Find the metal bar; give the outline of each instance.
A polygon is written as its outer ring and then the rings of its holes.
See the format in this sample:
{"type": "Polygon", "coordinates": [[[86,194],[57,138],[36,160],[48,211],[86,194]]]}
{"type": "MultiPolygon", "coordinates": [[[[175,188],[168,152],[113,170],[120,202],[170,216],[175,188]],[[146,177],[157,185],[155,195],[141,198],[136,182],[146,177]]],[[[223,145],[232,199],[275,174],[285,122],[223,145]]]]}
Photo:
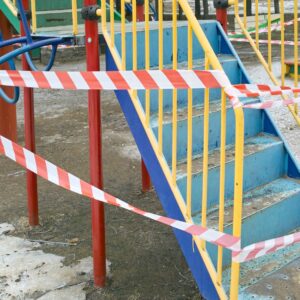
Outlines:
{"type": "Polygon", "coordinates": [[[259,3],[258,0],[255,0],[255,32],[256,46],[259,50],[259,6],[258,8],[259,3]]]}
{"type": "Polygon", "coordinates": [[[284,12],[284,0],[280,0],[280,14],[281,32],[281,83],[283,87],[285,83],[285,43],[284,45],[285,37],[285,30],[284,23],[285,19],[284,12]]]}
{"type": "MultiPolygon", "coordinates": [[[[160,89],[159,91],[158,118],[158,146],[159,154],[162,154],[163,144],[163,90],[160,89]]],[[[163,56],[164,52],[163,41],[163,1],[159,0],[159,5],[158,3],[159,8],[158,13],[159,33],[159,69],[162,70],[163,68],[163,56]]]]}
{"type": "MultiPolygon", "coordinates": [[[[25,142],[25,146],[29,151],[35,152],[35,134],[34,111],[34,96],[33,89],[29,88],[24,88],[24,112],[25,142]]],[[[37,176],[33,173],[27,170],[26,174],[27,186],[27,195],[28,211],[29,223],[31,226],[35,226],[39,224],[38,209],[38,201],[37,180],[37,176]]],[[[22,57],[22,64],[23,70],[30,70],[29,66],[26,59],[25,54],[22,57]]],[[[25,10],[29,9],[29,0],[22,0],[22,3],[25,10]]],[[[24,26],[20,21],[21,35],[25,34],[24,26]]]]}
{"type": "MultiPolygon", "coordinates": [[[[233,231],[233,235],[237,237],[241,237],[242,219],[242,211],[243,189],[243,171],[244,149],[244,121],[243,112],[243,110],[236,111],[236,118],[235,131],[236,131],[235,156],[234,194],[233,231]]],[[[230,299],[233,300],[238,299],[239,283],[239,278],[240,264],[238,263],[232,262],[231,271],[231,276],[230,299]]]]}
{"type": "MultiPolygon", "coordinates": [[[[187,216],[190,220],[192,216],[192,160],[193,138],[192,136],[193,132],[193,93],[192,89],[188,89],[188,110],[187,143],[187,193],[186,197],[187,205],[187,216]]],[[[188,24],[188,69],[192,69],[193,65],[193,34],[190,22],[188,24]]]]}
{"type": "MultiPolygon", "coordinates": [[[[219,199],[219,231],[223,233],[224,227],[224,217],[225,195],[225,179],[226,157],[226,95],[223,88],[222,90],[221,103],[221,131],[220,154],[220,176],[219,199]]],[[[217,267],[218,281],[221,286],[222,281],[223,265],[223,247],[218,247],[218,256],[217,267]]]]}
{"type": "MultiPolygon", "coordinates": [[[[298,40],[298,0],[294,0],[294,86],[297,87],[298,85],[298,71],[299,59],[298,40]]],[[[295,114],[298,115],[298,105],[296,104],[295,103],[294,108],[295,114]]]]}
{"type": "MultiPolygon", "coordinates": [[[[121,43],[122,51],[121,49],[122,55],[121,53],[122,66],[122,70],[126,70],[126,25],[125,6],[125,0],[121,0],[121,43]]],[[[103,0],[102,2],[104,2],[103,0]]]]}
{"type": "MultiPolygon", "coordinates": [[[[103,189],[102,150],[101,125],[100,92],[93,90],[88,92],[88,109],[89,117],[90,169],[91,183],[99,188],[103,189]]],[[[93,250],[94,282],[95,286],[102,287],[105,285],[106,269],[105,236],[105,226],[104,205],[98,201],[91,199],[92,219],[92,230],[93,250]]],[[[96,71],[100,70],[98,28],[98,20],[85,20],[85,28],[86,44],[87,70],[90,71],[96,71]]],[[[85,0],[84,3],[85,6],[93,5],[97,5],[97,0],[85,0]]]]}
{"type": "Polygon", "coordinates": [[[272,71],[272,46],[271,42],[272,38],[271,25],[272,25],[271,20],[271,0],[269,0],[267,1],[268,15],[268,26],[267,24],[268,32],[268,66],[270,71],[272,71]]]}
{"type": "MultiPolygon", "coordinates": [[[[172,174],[173,184],[176,185],[177,179],[177,104],[178,96],[177,89],[176,91],[174,88],[172,98],[173,96],[172,103],[173,101],[172,124],[172,174]]],[[[173,37],[172,41],[173,45],[172,44],[173,50],[173,69],[177,71],[178,60],[177,56],[178,56],[178,45],[177,22],[177,0],[172,0],[172,27],[173,37]]]]}
{"type": "Polygon", "coordinates": [[[37,21],[36,6],[36,0],[31,0],[31,5],[32,21],[32,33],[36,33],[37,27],[37,21]]]}
{"type": "MultiPolygon", "coordinates": [[[[145,69],[148,70],[150,69],[150,41],[149,22],[149,0],[145,0],[145,69]]],[[[146,125],[149,126],[150,124],[150,91],[148,90],[146,90],[145,95],[145,107],[146,121],[146,125]]]]}
{"type": "MultiPolygon", "coordinates": [[[[17,124],[16,107],[15,105],[11,105],[0,99],[0,134],[14,141],[18,140],[17,139],[17,124]]],[[[0,12],[0,30],[2,34],[3,39],[6,40],[12,39],[12,34],[10,28],[10,24],[1,10],[0,12]]],[[[1,87],[4,91],[9,97],[13,97],[13,93],[14,93],[13,89],[3,86],[1,87]]],[[[1,56],[13,50],[12,46],[0,49],[0,56],[1,56]]],[[[9,69],[8,64],[0,65],[0,69],[4,69],[5,70],[9,69]]]]}
{"type": "MultiPolygon", "coordinates": [[[[202,183],[202,207],[201,220],[202,226],[206,227],[207,223],[207,192],[208,186],[207,188],[208,182],[208,168],[209,148],[208,150],[209,142],[209,113],[210,109],[209,96],[209,89],[205,89],[204,94],[204,126],[203,131],[204,135],[203,142],[203,161],[202,174],[203,178],[202,183]]],[[[209,70],[209,64],[207,56],[205,56],[205,70],[209,70]]],[[[206,243],[203,240],[202,245],[203,251],[206,247],[206,243]]]]}
{"type": "Polygon", "coordinates": [[[111,42],[111,46],[114,47],[115,40],[114,23],[114,0],[110,0],[110,29],[111,42]]]}
{"type": "MultiPolygon", "coordinates": [[[[76,35],[78,34],[78,25],[77,8],[77,0],[72,0],[72,16],[73,30],[73,34],[76,35]]],[[[32,0],[34,1],[36,0],[32,0]]]]}

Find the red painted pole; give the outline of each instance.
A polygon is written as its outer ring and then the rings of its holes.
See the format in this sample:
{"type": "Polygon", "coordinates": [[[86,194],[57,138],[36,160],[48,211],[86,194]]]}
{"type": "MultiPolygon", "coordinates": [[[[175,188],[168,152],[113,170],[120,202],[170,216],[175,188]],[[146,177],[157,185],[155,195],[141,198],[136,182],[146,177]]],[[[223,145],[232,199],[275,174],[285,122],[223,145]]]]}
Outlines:
{"type": "MultiPolygon", "coordinates": [[[[143,160],[141,162],[142,184],[142,191],[145,192],[149,191],[151,188],[151,179],[146,167],[146,166],[143,160]]],[[[144,8],[144,4],[137,4],[137,22],[141,22],[145,21],[144,8]]]]}
{"type": "Polygon", "coordinates": [[[227,33],[227,8],[216,8],[216,18],[218,22],[220,22],[221,25],[226,33],[227,33]]]}
{"type": "MultiPolygon", "coordinates": [[[[0,98],[0,134],[14,141],[18,140],[17,139],[17,125],[16,110],[16,106],[7,103],[0,98]]],[[[12,38],[11,26],[6,18],[0,10],[0,30],[5,40],[12,38]]],[[[5,87],[1,87],[3,90],[9,97],[13,97],[14,92],[12,88],[5,87]]],[[[8,47],[0,49],[0,56],[1,56],[13,50],[12,47],[8,47]]],[[[0,65],[0,69],[8,69],[8,64],[0,65]]]]}
{"type": "MultiPolygon", "coordinates": [[[[35,131],[34,108],[34,92],[32,88],[24,88],[24,115],[25,147],[32,152],[36,152],[35,139],[35,131]]],[[[38,200],[37,181],[37,175],[27,170],[26,176],[27,184],[27,195],[28,211],[29,223],[31,226],[35,226],[39,224],[38,200]]],[[[22,57],[22,64],[23,70],[30,70],[29,66],[24,55],[22,57]]],[[[29,10],[29,0],[23,0],[22,2],[25,10],[29,10]]],[[[21,31],[21,35],[25,35],[24,28],[22,22],[20,22],[21,31]]]]}
{"type": "MultiPolygon", "coordinates": [[[[89,129],[90,151],[90,171],[91,183],[99,188],[103,188],[102,157],[102,139],[101,126],[100,91],[88,91],[88,98],[89,129]]],[[[94,266],[94,285],[97,287],[105,287],[106,271],[105,235],[105,225],[104,204],[91,198],[92,222],[93,264],[94,266]]],[[[100,62],[99,58],[100,54],[98,32],[98,20],[85,20],[86,46],[87,68],[88,71],[100,71],[100,62]]],[[[97,5],[97,0],[85,0],[84,3],[85,6],[93,5],[97,5]]]]}

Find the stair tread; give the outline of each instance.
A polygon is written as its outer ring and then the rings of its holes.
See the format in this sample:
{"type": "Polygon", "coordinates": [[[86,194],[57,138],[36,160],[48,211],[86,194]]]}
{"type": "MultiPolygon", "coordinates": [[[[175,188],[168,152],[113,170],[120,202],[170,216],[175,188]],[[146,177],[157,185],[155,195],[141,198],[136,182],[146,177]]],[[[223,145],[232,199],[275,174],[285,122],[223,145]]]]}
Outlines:
{"type": "MultiPolygon", "coordinates": [[[[300,192],[300,180],[297,180],[286,177],[282,177],[271,182],[267,184],[256,188],[250,191],[245,193],[243,197],[243,219],[244,219],[283,200],[284,199],[300,192]]],[[[233,218],[233,200],[226,202],[225,212],[224,217],[224,221],[225,227],[232,224],[233,218]]],[[[210,210],[207,217],[209,226],[210,226],[216,229],[218,225],[219,211],[217,207],[210,210]]],[[[194,218],[197,220],[201,216],[194,218]]]]}
{"type": "MultiPolygon", "coordinates": [[[[279,138],[269,134],[263,133],[259,133],[261,134],[249,138],[245,140],[244,151],[244,155],[247,156],[277,144],[283,143],[279,138]]],[[[215,149],[209,153],[208,168],[211,169],[220,166],[220,149],[215,149]]],[[[192,169],[192,173],[194,174],[202,172],[203,162],[203,155],[195,155],[193,158],[192,169]]],[[[177,165],[177,178],[186,177],[187,163],[186,161],[183,161],[177,165]]],[[[234,160],[235,148],[233,144],[226,146],[226,163],[234,160]]]]}

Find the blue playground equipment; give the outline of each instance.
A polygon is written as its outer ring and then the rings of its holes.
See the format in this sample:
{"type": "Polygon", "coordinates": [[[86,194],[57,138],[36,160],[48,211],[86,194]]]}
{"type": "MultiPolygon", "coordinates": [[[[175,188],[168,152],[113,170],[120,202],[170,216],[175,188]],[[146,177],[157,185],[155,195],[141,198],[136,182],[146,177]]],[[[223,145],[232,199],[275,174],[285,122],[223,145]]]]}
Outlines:
{"type": "MultiPolygon", "coordinates": [[[[53,66],[55,59],[57,49],[58,45],[63,44],[70,43],[70,38],[60,37],[53,37],[37,36],[33,37],[31,33],[25,11],[23,6],[21,0],[16,1],[25,35],[23,36],[4,41],[3,40],[1,35],[0,40],[0,48],[21,44],[21,47],[10,52],[0,57],[0,65],[8,62],[11,70],[15,70],[15,66],[13,62],[13,59],[20,55],[25,54],[26,59],[29,66],[32,71],[38,70],[31,58],[30,51],[46,46],[52,46],[52,50],[48,64],[45,66],[44,71],[49,71],[53,66]]],[[[8,97],[0,87],[0,96],[7,102],[11,104],[17,103],[19,96],[19,88],[16,86],[13,98],[8,97]]]]}

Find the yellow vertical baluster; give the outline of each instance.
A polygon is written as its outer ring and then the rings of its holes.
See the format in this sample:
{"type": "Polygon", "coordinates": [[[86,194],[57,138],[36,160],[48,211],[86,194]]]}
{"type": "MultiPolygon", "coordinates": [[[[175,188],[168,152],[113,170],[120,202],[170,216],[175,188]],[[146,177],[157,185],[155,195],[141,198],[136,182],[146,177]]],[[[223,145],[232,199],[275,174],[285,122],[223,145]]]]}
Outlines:
{"type": "MultiPolygon", "coordinates": [[[[209,109],[210,111],[209,104],[210,106],[209,99],[209,89],[205,89],[204,96],[204,130],[203,128],[204,133],[203,150],[203,169],[202,174],[203,178],[202,189],[202,211],[201,215],[202,221],[202,226],[206,227],[207,225],[207,196],[208,174],[208,164],[209,148],[208,150],[209,142],[209,109]]],[[[205,69],[208,70],[209,68],[209,62],[207,57],[205,54],[205,69]]],[[[203,240],[202,245],[203,249],[205,249],[205,243],[203,240]]]]}
{"type": "MultiPolygon", "coordinates": [[[[149,26],[149,0],[145,0],[145,66],[146,70],[149,70],[150,68],[150,45],[149,26]]],[[[146,125],[149,126],[150,120],[150,91],[148,90],[146,90],[145,100],[146,120],[146,125]]]]}
{"type": "MultiPolygon", "coordinates": [[[[223,233],[224,227],[224,215],[225,193],[225,172],[226,164],[225,166],[226,160],[226,95],[223,88],[222,90],[221,103],[221,131],[220,154],[220,176],[219,199],[219,231],[223,233]]],[[[220,286],[222,282],[223,260],[223,248],[219,246],[218,249],[217,275],[220,286]]]]}
{"type": "Polygon", "coordinates": [[[36,33],[37,27],[37,22],[36,7],[36,2],[35,0],[31,0],[31,5],[32,21],[32,33],[36,33]]]}
{"type": "MultiPolygon", "coordinates": [[[[235,160],[234,195],[234,201],[233,224],[233,235],[237,237],[241,237],[242,213],[243,186],[243,171],[244,149],[244,121],[243,110],[239,110],[235,112],[236,119],[235,130],[236,134],[235,151],[235,160]]],[[[239,281],[240,264],[232,261],[231,272],[231,278],[230,299],[234,300],[238,299],[239,281]]]]}
{"type": "Polygon", "coordinates": [[[272,69],[272,48],[271,39],[272,41],[271,24],[272,24],[271,21],[271,0],[269,0],[267,1],[268,13],[268,46],[268,65],[270,72],[272,69]]]}
{"type": "Polygon", "coordinates": [[[102,29],[105,33],[107,30],[107,26],[106,11],[106,1],[101,1],[101,17],[102,29]]]}
{"type": "Polygon", "coordinates": [[[78,25],[77,8],[77,2],[76,0],[72,0],[72,18],[73,34],[76,35],[78,34],[78,25]]]}
{"type": "MultiPolygon", "coordinates": [[[[296,88],[298,85],[298,65],[299,61],[298,44],[298,0],[294,0],[294,84],[296,88]]],[[[296,116],[298,113],[298,105],[296,104],[294,106],[296,116]]]]}
{"type": "MultiPolygon", "coordinates": [[[[132,48],[133,46],[132,53],[133,57],[132,68],[133,70],[137,70],[137,13],[136,0],[132,0],[132,48]]],[[[137,97],[137,92],[135,89],[133,92],[133,96],[136,97],[137,97]]]]}
{"type": "Polygon", "coordinates": [[[243,20],[245,28],[247,28],[247,0],[244,0],[243,7],[244,5],[243,9],[243,13],[244,17],[243,15],[243,20]]]}
{"type": "Polygon", "coordinates": [[[281,83],[283,87],[285,83],[285,47],[284,43],[285,39],[285,30],[284,23],[285,19],[284,12],[284,0],[280,0],[280,14],[281,32],[281,83]]]}
{"type": "Polygon", "coordinates": [[[125,23],[126,25],[125,12],[125,0],[121,0],[121,45],[122,51],[121,49],[122,70],[126,70],[126,30],[125,23]]]}
{"type": "Polygon", "coordinates": [[[111,46],[114,47],[115,34],[114,33],[114,0],[110,0],[110,26],[111,42],[111,46]]]}
{"type": "MultiPolygon", "coordinates": [[[[163,0],[159,0],[159,8],[158,15],[159,21],[158,19],[159,27],[159,70],[163,70],[163,53],[164,49],[163,44],[163,0]]],[[[158,133],[158,146],[159,154],[162,154],[163,144],[163,90],[159,89],[158,119],[159,126],[158,133]]]]}
{"type": "MultiPolygon", "coordinates": [[[[192,206],[192,147],[193,139],[192,141],[193,127],[193,96],[192,89],[188,89],[188,123],[187,142],[187,196],[186,194],[187,202],[187,215],[190,219],[191,218],[192,206]]],[[[190,23],[188,23],[188,69],[192,69],[193,65],[193,35],[192,28],[190,23]]]]}
{"type": "MultiPolygon", "coordinates": [[[[173,104],[172,137],[172,174],[173,184],[176,185],[177,171],[177,95],[177,90],[173,89],[173,104]]],[[[173,69],[177,71],[177,49],[178,45],[177,34],[177,0],[172,0],[172,19],[173,41],[173,69]]]]}
{"type": "Polygon", "coordinates": [[[256,32],[255,36],[256,40],[256,45],[258,49],[259,47],[259,11],[258,7],[259,9],[259,4],[258,0],[255,0],[255,28],[256,32]]]}

